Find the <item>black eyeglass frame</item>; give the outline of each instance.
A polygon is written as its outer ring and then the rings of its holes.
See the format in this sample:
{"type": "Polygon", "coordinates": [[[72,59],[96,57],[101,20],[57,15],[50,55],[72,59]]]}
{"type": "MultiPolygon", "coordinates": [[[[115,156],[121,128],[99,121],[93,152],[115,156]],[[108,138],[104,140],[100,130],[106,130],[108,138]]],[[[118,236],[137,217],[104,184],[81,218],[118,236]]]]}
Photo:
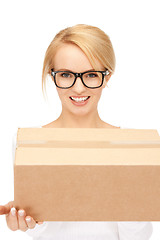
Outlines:
{"type": "Polygon", "coordinates": [[[51,69],[51,75],[53,76],[54,82],[57,87],[62,89],[66,89],[70,88],[75,84],[77,77],[80,77],[82,82],[85,87],[93,89],[98,88],[102,86],[104,81],[104,76],[109,75],[109,72],[107,68],[105,71],[93,71],[95,70],[91,71],[92,70],[83,72],[80,73],[77,73],[70,71],[65,70],[61,71],[54,71],[54,69],[51,69]],[[84,83],[83,78],[83,74],[87,73],[91,73],[89,72],[95,73],[93,72],[98,72],[102,74],[102,82],[100,86],[96,87],[89,87],[84,83]],[[57,85],[55,77],[57,72],[58,74],[59,72],[63,72],[72,73],[75,77],[75,78],[72,85],[69,87],[61,87],[57,85]]]}

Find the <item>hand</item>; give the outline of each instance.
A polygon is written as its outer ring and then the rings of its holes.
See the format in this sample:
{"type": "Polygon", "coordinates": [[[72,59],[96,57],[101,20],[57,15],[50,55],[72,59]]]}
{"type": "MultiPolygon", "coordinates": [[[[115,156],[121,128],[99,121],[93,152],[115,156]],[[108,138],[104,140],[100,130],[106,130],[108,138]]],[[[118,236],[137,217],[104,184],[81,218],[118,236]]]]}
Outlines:
{"type": "MultiPolygon", "coordinates": [[[[20,230],[25,232],[25,231],[29,229],[33,229],[36,225],[36,221],[31,217],[26,215],[25,211],[22,209],[20,209],[17,213],[17,211],[13,206],[14,201],[10,201],[12,202],[9,202],[5,205],[4,206],[0,206],[0,215],[2,215],[6,214],[6,218],[7,226],[13,231],[20,230]]],[[[43,223],[44,222],[38,222],[39,225],[43,223]]]]}

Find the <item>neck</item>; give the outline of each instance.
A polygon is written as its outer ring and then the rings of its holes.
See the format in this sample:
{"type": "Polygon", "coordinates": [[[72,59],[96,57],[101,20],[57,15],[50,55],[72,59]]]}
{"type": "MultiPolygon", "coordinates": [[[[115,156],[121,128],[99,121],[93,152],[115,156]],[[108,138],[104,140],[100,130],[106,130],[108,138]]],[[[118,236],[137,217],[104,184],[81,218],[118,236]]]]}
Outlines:
{"type": "Polygon", "coordinates": [[[104,123],[100,118],[98,112],[99,111],[92,112],[86,115],[75,115],[71,113],[66,112],[62,110],[61,115],[59,117],[56,121],[60,127],[65,128],[100,128],[102,127],[104,123]]]}

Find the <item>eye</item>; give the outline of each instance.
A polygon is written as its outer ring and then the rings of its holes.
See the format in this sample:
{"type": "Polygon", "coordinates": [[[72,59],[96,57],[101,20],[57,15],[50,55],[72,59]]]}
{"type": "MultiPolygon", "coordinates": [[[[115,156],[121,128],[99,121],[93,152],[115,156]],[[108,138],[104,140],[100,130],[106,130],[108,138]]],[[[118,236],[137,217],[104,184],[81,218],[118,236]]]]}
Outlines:
{"type": "Polygon", "coordinates": [[[97,74],[95,73],[89,73],[88,72],[87,77],[92,78],[98,77],[97,76],[97,74]]]}
{"type": "Polygon", "coordinates": [[[71,76],[71,74],[66,72],[62,72],[64,73],[61,73],[61,77],[67,78],[71,76]]]}

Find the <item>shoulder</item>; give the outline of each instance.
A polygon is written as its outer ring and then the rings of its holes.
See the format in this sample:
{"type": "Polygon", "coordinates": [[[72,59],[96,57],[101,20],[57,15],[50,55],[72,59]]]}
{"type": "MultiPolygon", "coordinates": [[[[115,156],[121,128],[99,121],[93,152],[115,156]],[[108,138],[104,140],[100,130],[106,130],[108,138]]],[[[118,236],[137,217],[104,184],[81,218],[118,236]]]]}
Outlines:
{"type": "Polygon", "coordinates": [[[109,124],[105,122],[102,123],[102,128],[116,129],[120,129],[120,127],[114,126],[109,124]]]}
{"type": "Polygon", "coordinates": [[[44,128],[55,128],[60,127],[57,122],[56,120],[43,126],[41,127],[44,128]]]}

